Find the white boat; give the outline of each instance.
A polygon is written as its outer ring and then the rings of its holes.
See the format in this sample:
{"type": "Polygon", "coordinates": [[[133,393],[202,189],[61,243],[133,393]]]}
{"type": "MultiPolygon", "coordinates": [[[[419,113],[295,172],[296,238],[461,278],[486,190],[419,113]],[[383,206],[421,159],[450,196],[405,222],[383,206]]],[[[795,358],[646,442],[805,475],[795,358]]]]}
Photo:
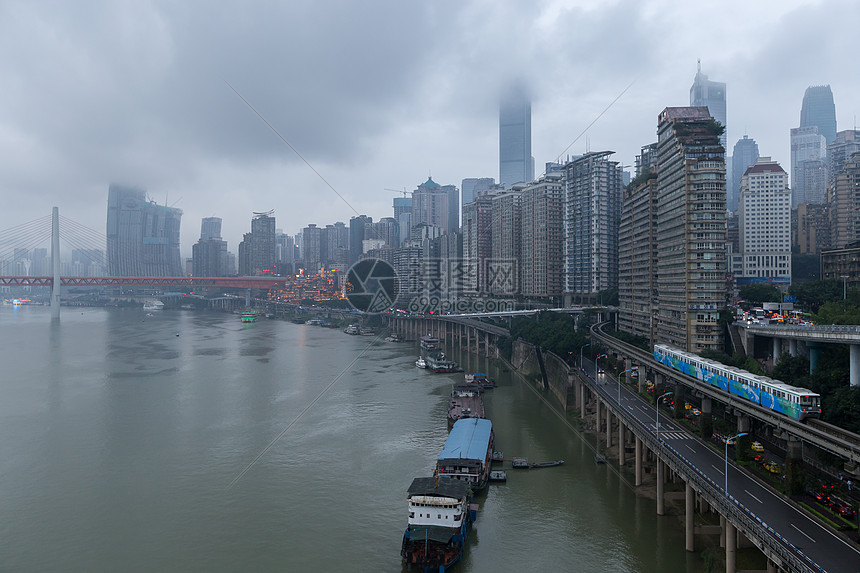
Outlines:
{"type": "Polygon", "coordinates": [[[425,361],[422,357],[419,357],[415,363],[416,367],[423,369],[426,369],[427,365],[425,361]]]}
{"type": "Polygon", "coordinates": [[[164,308],[164,303],[158,300],[152,301],[146,301],[143,306],[144,311],[163,310],[164,308]]]}

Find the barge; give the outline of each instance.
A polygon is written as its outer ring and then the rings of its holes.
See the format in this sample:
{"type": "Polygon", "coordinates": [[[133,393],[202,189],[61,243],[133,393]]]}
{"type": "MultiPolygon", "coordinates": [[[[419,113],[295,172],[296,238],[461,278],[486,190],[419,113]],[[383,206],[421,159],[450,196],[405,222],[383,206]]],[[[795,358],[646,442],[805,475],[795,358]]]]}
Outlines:
{"type": "Polygon", "coordinates": [[[472,384],[460,384],[454,386],[449,399],[447,420],[449,431],[457,420],[468,418],[485,418],[485,413],[484,404],[482,395],[483,389],[472,384]]]}

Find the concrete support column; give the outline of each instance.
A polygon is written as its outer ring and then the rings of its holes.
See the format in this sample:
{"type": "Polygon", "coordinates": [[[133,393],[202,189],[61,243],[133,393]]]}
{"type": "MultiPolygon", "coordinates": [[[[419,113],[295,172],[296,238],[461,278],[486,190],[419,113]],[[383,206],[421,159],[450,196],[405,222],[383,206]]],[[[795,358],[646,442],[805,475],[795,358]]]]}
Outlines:
{"type": "Polygon", "coordinates": [[[657,515],[664,515],[664,465],[662,460],[657,456],[656,466],[657,472],[656,471],[657,493],[657,515]]]}
{"type": "Polygon", "coordinates": [[[849,345],[850,351],[850,373],[849,378],[851,387],[860,386],[860,345],[854,344],[849,345]]]}
{"type": "Polygon", "coordinates": [[[642,480],[643,460],[642,452],[643,444],[640,438],[636,436],[635,441],[635,460],[634,464],[635,468],[635,486],[639,486],[642,484],[642,480]]]}
{"type": "Polygon", "coordinates": [[[595,431],[598,435],[602,429],[601,410],[602,406],[601,401],[599,396],[596,396],[596,422],[595,431]]]}
{"type": "Polygon", "coordinates": [[[779,361],[780,356],[781,352],[781,339],[777,337],[774,337],[773,340],[772,357],[773,355],[773,365],[776,365],[779,361]]]}
{"type": "Polygon", "coordinates": [[[769,559],[767,561],[767,573],[778,573],[778,568],[774,562],[769,559]]]}
{"type": "Polygon", "coordinates": [[[685,489],[685,521],[686,543],[686,549],[689,553],[695,551],[694,542],[694,526],[695,504],[695,493],[690,483],[687,481],[685,489]]]}
{"type": "Polygon", "coordinates": [[[701,403],[701,407],[702,415],[708,414],[708,415],[712,413],[712,398],[702,398],[701,403]]]}
{"type": "Polygon", "coordinates": [[[586,414],[586,396],[585,392],[586,392],[585,384],[581,383],[579,385],[579,394],[580,416],[582,420],[585,420],[586,414]]]}
{"type": "Polygon", "coordinates": [[[611,433],[612,425],[612,414],[607,404],[606,413],[606,442],[607,448],[612,447],[612,431],[611,433]]]}
{"type": "Polygon", "coordinates": [[[619,416],[618,419],[618,443],[619,451],[618,455],[619,463],[619,467],[623,467],[626,461],[625,456],[626,452],[625,451],[626,442],[625,435],[625,431],[626,429],[622,420],[619,416]]]}
{"type": "Polygon", "coordinates": [[[750,428],[750,418],[745,415],[739,415],[737,418],[737,429],[738,433],[749,432],[750,428]]]}
{"type": "Polygon", "coordinates": [[[720,534],[720,547],[725,548],[726,542],[725,544],[726,534],[726,518],[722,515],[720,515],[720,525],[721,529],[720,534]]]}
{"type": "Polygon", "coordinates": [[[789,339],[789,354],[793,357],[798,355],[797,340],[792,338],[793,339],[789,339]]]}
{"type": "Polygon", "coordinates": [[[726,560],[726,573],[736,573],[736,558],[737,530],[727,519],[725,522],[725,538],[726,560]]]}
{"type": "Polygon", "coordinates": [[[810,365],[810,374],[812,374],[816,371],[821,352],[822,344],[806,341],[806,345],[809,351],[810,365]]]}

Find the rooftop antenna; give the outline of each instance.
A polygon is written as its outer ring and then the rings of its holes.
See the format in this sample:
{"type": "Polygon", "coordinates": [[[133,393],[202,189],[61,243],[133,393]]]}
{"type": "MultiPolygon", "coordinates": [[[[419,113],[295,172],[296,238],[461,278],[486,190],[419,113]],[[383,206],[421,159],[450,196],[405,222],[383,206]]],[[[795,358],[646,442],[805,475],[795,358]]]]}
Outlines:
{"type": "Polygon", "coordinates": [[[699,58],[697,58],[697,73],[701,73],[701,59],[699,58]]]}

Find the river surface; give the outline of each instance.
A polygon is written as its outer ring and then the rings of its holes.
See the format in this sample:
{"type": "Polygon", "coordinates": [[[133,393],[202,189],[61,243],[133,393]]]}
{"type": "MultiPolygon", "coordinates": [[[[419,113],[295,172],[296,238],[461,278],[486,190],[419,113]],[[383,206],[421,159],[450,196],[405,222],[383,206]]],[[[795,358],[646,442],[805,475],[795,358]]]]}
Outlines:
{"type": "MultiPolygon", "coordinates": [[[[462,380],[462,374],[438,375],[414,368],[417,345],[348,335],[338,330],[267,320],[244,325],[233,315],[199,312],[64,308],[61,322],[52,324],[48,307],[0,307],[0,571],[402,571],[399,552],[406,521],[406,491],[414,476],[430,476],[446,438],[446,410],[451,384],[462,380]]],[[[508,457],[523,456],[535,461],[565,459],[562,467],[509,471],[507,484],[492,485],[475,499],[480,507],[464,558],[455,571],[693,572],[702,569],[697,557],[684,551],[683,529],[674,517],[656,517],[654,501],[639,496],[608,466],[594,464],[592,450],[535,389],[498,366],[449,350],[469,371],[487,370],[500,384],[485,395],[487,414],[493,420],[497,447],[508,457]]]]}

